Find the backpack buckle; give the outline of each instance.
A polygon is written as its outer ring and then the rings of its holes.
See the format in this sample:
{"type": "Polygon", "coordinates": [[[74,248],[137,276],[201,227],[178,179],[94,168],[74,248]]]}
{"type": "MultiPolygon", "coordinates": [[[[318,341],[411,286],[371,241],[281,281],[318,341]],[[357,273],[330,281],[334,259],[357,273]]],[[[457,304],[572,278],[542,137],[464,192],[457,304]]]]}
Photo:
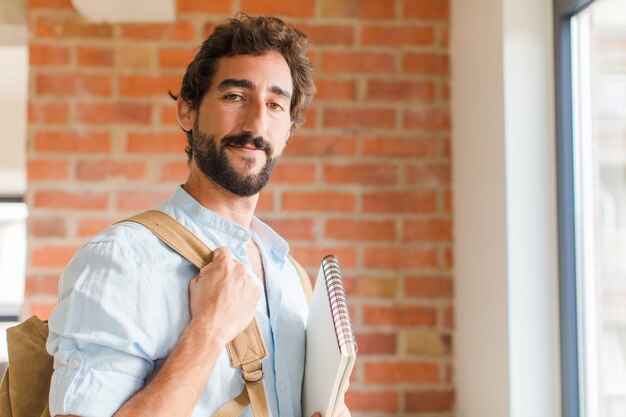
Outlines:
{"type": "Polygon", "coordinates": [[[242,366],[240,369],[243,381],[247,384],[254,385],[261,383],[263,380],[265,375],[264,374],[263,364],[261,361],[260,365],[260,369],[255,370],[249,373],[244,370],[242,366]]]}

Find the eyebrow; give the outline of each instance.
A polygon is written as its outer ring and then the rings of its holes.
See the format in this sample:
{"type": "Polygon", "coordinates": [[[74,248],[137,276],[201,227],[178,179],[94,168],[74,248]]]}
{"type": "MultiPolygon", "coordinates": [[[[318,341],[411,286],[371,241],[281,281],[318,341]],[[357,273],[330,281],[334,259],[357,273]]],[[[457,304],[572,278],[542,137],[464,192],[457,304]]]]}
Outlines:
{"type": "Polygon", "coordinates": [[[272,86],[270,90],[271,90],[272,93],[282,96],[288,99],[292,98],[291,97],[291,95],[285,90],[278,86],[272,86]]]}
{"type": "MultiPolygon", "coordinates": [[[[234,79],[231,78],[221,81],[217,88],[219,91],[223,91],[229,88],[233,87],[237,87],[249,90],[253,90],[255,87],[251,81],[244,79],[234,79]]],[[[275,85],[270,88],[271,93],[282,96],[288,99],[292,98],[291,97],[290,93],[284,89],[276,85],[275,85]]]]}

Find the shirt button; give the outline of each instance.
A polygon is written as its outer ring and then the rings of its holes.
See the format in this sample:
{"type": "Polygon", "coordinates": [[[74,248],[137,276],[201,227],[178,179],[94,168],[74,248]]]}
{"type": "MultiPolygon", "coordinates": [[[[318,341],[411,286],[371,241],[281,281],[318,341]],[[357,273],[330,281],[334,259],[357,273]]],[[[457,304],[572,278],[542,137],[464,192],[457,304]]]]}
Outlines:
{"type": "Polygon", "coordinates": [[[79,362],[78,360],[74,360],[71,362],[71,366],[73,369],[77,369],[79,366],[79,362]]]}
{"type": "Polygon", "coordinates": [[[284,384],[280,384],[280,391],[283,392],[284,392],[285,387],[284,384]]]}
{"type": "Polygon", "coordinates": [[[239,238],[244,238],[245,236],[245,231],[241,229],[238,229],[236,233],[239,238]]]}

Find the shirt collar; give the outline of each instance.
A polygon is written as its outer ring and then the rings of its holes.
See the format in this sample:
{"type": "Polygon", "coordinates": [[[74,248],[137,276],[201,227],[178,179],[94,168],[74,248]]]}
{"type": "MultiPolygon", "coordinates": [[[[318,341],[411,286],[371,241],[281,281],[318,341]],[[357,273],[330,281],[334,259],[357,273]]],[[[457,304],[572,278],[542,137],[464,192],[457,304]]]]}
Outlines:
{"type": "Polygon", "coordinates": [[[289,250],[288,243],[270,227],[255,216],[253,216],[250,230],[243,227],[219,215],[203,206],[189,194],[185,191],[183,187],[179,186],[172,197],[172,203],[185,212],[197,223],[223,233],[234,239],[244,242],[248,240],[253,233],[258,238],[262,245],[270,249],[273,255],[278,259],[284,259],[289,250]]]}

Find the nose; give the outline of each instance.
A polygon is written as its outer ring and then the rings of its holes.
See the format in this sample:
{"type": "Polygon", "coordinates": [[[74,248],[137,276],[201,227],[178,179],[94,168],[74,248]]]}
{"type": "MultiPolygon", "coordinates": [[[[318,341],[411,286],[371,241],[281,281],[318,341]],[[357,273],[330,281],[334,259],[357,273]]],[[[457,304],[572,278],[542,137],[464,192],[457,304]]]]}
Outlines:
{"type": "Polygon", "coordinates": [[[254,137],[267,137],[268,119],[267,108],[265,104],[262,100],[254,100],[247,105],[243,116],[242,127],[242,132],[248,133],[254,137]]]}

